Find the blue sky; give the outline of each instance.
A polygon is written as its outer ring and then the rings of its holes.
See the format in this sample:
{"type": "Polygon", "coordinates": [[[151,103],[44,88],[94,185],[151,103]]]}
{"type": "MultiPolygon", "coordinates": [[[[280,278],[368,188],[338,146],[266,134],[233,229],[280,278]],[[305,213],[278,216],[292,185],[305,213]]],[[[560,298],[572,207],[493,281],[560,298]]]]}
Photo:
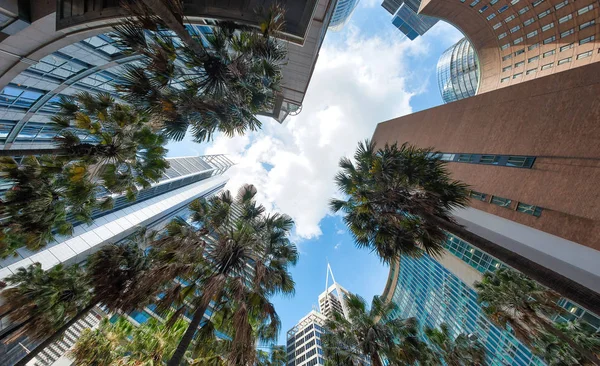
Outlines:
{"type": "Polygon", "coordinates": [[[284,125],[264,118],[262,131],[232,138],[217,136],[213,142],[201,145],[188,141],[169,144],[169,156],[227,153],[238,164],[227,172],[230,178],[227,188],[233,190],[245,183],[253,183],[259,190],[258,200],[271,210],[287,213],[296,221],[294,239],[300,250],[300,261],[292,271],[296,284],[296,295],[292,298],[275,298],[274,302],[282,321],[282,331],[278,343],[285,344],[285,333],[317,304],[318,296],[325,288],[326,268],[328,259],[339,284],[369,300],[383,291],[389,270],[370,251],[357,249],[339,216],[332,216],[327,209],[327,200],[338,194],[333,183],[339,157],[352,155],[358,141],[370,138],[378,122],[442,104],[437,85],[435,70],[437,61],[442,52],[461,38],[461,34],[450,25],[440,22],[425,35],[411,42],[391,24],[391,16],[380,5],[381,1],[362,0],[350,21],[342,31],[327,33],[300,115],[286,119],[284,125]]]}

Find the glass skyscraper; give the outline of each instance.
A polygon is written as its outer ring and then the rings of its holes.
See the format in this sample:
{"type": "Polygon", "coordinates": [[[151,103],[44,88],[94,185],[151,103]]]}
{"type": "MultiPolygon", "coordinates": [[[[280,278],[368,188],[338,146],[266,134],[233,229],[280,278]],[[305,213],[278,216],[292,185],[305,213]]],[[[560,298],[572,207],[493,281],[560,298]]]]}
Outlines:
{"type": "Polygon", "coordinates": [[[400,0],[385,0],[382,5],[389,13],[393,15],[392,24],[408,37],[411,41],[415,39],[420,35],[423,35],[432,27],[437,23],[438,19],[427,16],[418,14],[419,9],[421,2],[420,0],[408,0],[404,1],[400,0]]]}
{"type": "Polygon", "coordinates": [[[358,4],[359,0],[338,0],[333,13],[329,24],[329,28],[335,31],[341,30],[346,23],[347,23],[358,4]]]}
{"type": "Polygon", "coordinates": [[[479,62],[476,52],[467,38],[463,38],[445,51],[441,56],[437,64],[437,76],[439,89],[443,100],[447,103],[473,96],[477,93],[479,78],[479,62]]]}
{"type": "MultiPolygon", "coordinates": [[[[447,253],[444,258],[437,260],[425,254],[420,258],[402,257],[399,266],[392,266],[389,281],[397,281],[393,288],[387,288],[384,296],[392,299],[398,306],[398,311],[392,316],[403,318],[416,317],[422,326],[437,327],[442,323],[447,323],[455,336],[461,333],[475,336],[486,348],[489,365],[545,365],[544,361],[536,356],[510,333],[499,328],[488,319],[477,302],[477,295],[472,286],[473,279],[477,280],[485,271],[492,271],[505,265],[473,247],[466,242],[449,234],[446,244],[447,253]],[[386,293],[393,290],[393,294],[386,293]]],[[[598,328],[600,321],[597,317],[569,301],[563,299],[558,303],[567,310],[566,315],[554,320],[559,321],[578,319],[598,328]]]]}

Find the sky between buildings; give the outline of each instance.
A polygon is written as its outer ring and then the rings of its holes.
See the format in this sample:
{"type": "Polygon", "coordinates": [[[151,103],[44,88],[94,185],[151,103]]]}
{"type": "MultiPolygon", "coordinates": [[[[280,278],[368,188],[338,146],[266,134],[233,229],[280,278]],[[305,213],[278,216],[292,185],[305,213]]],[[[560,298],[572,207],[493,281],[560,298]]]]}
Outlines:
{"type": "Polygon", "coordinates": [[[389,270],[370,251],[356,249],[340,217],[328,215],[327,201],[337,193],[332,179],[337,171],[337,163],[342,155],[352,156],[358,142],[371,137],[377,123],[403,115],[440,105],[442,101],[438,90],[435,69],[438,58],[444,50],[462,38],[462,34],[449,24],[440,22],[425,35],[411,42],[391,24],[391,15],[380,6],[381,1],[362,0],[350,21],[342,31],[327,33],[301,112],[297,117],[289,117],[282,126],[274,120],[263,118],[263,131],[231,139],[218,135],[212,143],[197,144],[187,140],[169,144],[169,156],[186,156],[204,154],[228,154],[238,164],[227,172],[231,179],[227,188],[233,190],[245,183],[253,183],[259,190],[259,201],[270,209],[286,213],[293,217],[296,223],[294,238],[301,252],[300,262],[292,271],[296,285],[296,295],[290,298],[275,298],[274,303],[283,323],[278,344],[285,344],[285,332],[318,304],[318,295],[325,290],[326,263],[328,258],[338,282],[350,291],[359,294],[368,300],[383,291],[389,270]]]}

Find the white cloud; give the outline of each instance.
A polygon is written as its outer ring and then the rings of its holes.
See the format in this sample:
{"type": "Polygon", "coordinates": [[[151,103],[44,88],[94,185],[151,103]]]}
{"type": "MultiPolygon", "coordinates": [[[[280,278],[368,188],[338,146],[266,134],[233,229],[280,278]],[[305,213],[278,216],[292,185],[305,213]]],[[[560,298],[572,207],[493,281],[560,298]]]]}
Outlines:
{"type": "Polygon", "coordinates": [[[338,250],[342,245],[341,241],[340,243],[339,241],[334,247],[335,250],[338,250]]]}
{"type": "Polygon", "coordinates": [[[345,230],[341,229],[339,229],[335,232],[339,235],[343,235],[345,232],[345,230]]]}
{"type": "Polygon", "coordinates": [[[296,235],[304,239],[317,237],[322,233],[318,222],[328,214],[328,200],[337,193],[333,180],[340,157],[352,155],[359,141],[371,137],[377,123],[412,112],[409,102],[414,92],[408,90],[403,76],[411,71],[406,69],[407,57],[422,54],[428,48],[425,42],[398,41],[397,34],[365,38],[355,29],[349,29],[342,41],[334,44],[326,43],[322,48],[302,110],[298,116],[290,117],[283,125],[271,120],[264,120],[263,131],[232,139],[222,136],[217,137],[213,145],[206,149],[207,154],[228,153],[238,164],[229,170],[230,181],[227,188],[233,190],[245,183],[253,183],[259,190],[258,200],[270,209],[284,212],[292,216],[296,223],[296,235]]]}

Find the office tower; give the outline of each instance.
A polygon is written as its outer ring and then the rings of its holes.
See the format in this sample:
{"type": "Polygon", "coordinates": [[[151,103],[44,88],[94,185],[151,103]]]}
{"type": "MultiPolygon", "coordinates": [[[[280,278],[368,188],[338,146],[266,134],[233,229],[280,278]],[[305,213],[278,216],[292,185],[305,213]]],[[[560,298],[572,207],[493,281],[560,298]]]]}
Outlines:
{"type": "Polygon", "coordinates": [[[357,6],[360,0],[338,0],[333,13],[331,19],[329,26],[331,30],[337,31],[341,30],[344,26],[349,20],[357,6]]]}
{"type": "Polygon", "coordinates": [[[440,57],[436,69],[437,73],[438,85],[442,99],[447,103],[473,96],[477,91],[478,83],[479,65],[475,51],[467,38],[463,38],[445,51],[440,57]]]}
{"type": "MultiPolygon", "coordinates": [[[[8,1],[0,5],[0,145],[2,149],[41,148],[49,143],[54,133],[47,128],[49,116],[56,112],[56,108],[52,103],[61,95],[70,95],[78,91],[113,91],[112,83],[118,81],[123,65],[140,59],[138,55],[124,55],[109,34],[111,30],[125,15],[118,1],[69,1],[47,2],[39,0],[32,0],[29,7],[29,2],[8,1]]],[[[276,99],[274,109],[264,113],[281,122],[290,114],[299,113],[336,2],[332,0],[287,0],[277,2],[286,9],[285,28],[281,34],[282,41],[286,43],[288,55],[282,68],[282,88],[276,99]]],[[[254,1],[236,7],[226,2],[196,0],[185,3],[184,13],[193,22],[187,26],[193,28],[201,38],[212,32],[211,28],[220,18],[256,26],[261,18],[254,1]]],[[[260,2],[266,9],[276,1],[260,2]]]]}
{"type": "Polygon", "coordinates": [[[373,138],[378,144],[407,142],[420,147],[432,147],[441,152],[440,159],[450,162],[446,165],[453,177],[470,185],[471,207],[454,211],[455,218],[469,231],[502,247],[528,260],[537,267],[530,275],[543,284],[560,290],[562,295],[597,314],[600,270],[597,264],[600,259],[600,219],[598,208],[597,183],[600,179],[599,163],[600,147],[597,142],[599,113],[597,96],[600,92],[600,72],[598,64],[592,64],[482,94],[378,124],[373,138]]]}
{"type": "Polygon", "coordinates": [[[393,15],[392,24],[408,37],[411,41],[415,39],[420,35],[423,35],[432,27],[437,23],[437,19],[427,16],[418,13],[421,2],[420,0],[409,0],[405,1],[397,0],[384,0],[381,6],[393,15]]]}
{"type": "MultiPolygon", "coordinates": [[[[208,155],[195,157],[168,158],[170,166],[159,181],[150,187],[139,192],[135,201],[130,202],[123,196],[115,197],[113,209],[106,211],[95,211],[93,215],[94,223],[90,225],[82,224],[75,226],[73,236],[63,237],[36,252],[21,248],[17,249],[18,256],[0,260],[0,280],[11,274],[19,267],[26,267],[33,263],[39,262],[45,270],[61,263],[67,265],[83,262],[91,254],[97,251],[103,246],[110,243],[116,243],[127,238],[140,227],[159,229],[176,216],[186,217],[188,213],[187,205],[196,198],[208,197],[222,190],[229,179],[222,174],[234,164],[224,155],[208,155]]],[[[3,360],[0,356],[0,366],[15,364],[11,360],[15,361],[23,357],[26,348],[36,344],[24,337],[8,345],[0,345],[0,355],[7,355],[3,360]]],[[[67,337],[46,348],[36,360],[42,366],[49,360],[53,361],[64,354],[64,351],[74,343],[67,337]]],[[[142,311],[130,314],[131,318],[139,322],[152,315],[153,306],[151,305],[142,311]]],[[[89,322],[82,321],[73,326],[75,333],[81,333],[86,325],[94,325],[89,322]]],[[[0,322],[0,334],[12,325],[0,322]]]]}
{"type": "Polygon", "coordinates": [[[422,2],[419,13],[445,21],[457,27],[469,40],[478,56],[480,67],[480,73],[478,94],[539,78],[599,61],[598,49],[600,38],[600,27],[598,27],[598,2],[594,0],[503,0],[485,1],[477,0],[461,1],[429,0],[422,2]]]}
{"type": "Polygon", "coordinates": [[[323,333],[326,320],[326,316],[314,310],[312,310],[304,317],[297,324],[287,332],[286,342],[287,352],[287,366],[311,366],[324,364],[323,351],[321,340],[321,336],[323,333]]]}
{"type": "Polygon", "coordinates": [[[346,308],[345,298],[349,295],[349,292],[338,284],[335,280],[331,267],[328,262],[327,270],[325,291],[318,296],[320,313],[328,318],[332,318],[334,313],[337,312],[348,318],[348,311],[346,308]],[[331,275],[332,284],[329,286],[329,276],[331,275]]]}

